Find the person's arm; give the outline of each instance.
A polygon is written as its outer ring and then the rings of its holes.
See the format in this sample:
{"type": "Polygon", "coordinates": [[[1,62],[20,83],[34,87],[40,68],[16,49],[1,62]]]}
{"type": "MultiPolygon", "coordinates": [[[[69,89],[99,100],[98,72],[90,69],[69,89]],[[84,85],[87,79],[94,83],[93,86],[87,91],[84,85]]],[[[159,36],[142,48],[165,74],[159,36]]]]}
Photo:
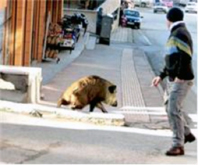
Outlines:
{"type": "Polygon", "coordinates": [[[182,79],[183,76],[181,76],[185,73],[183,73],[185,69],[186,70],[188,67],[190,71],[191,66],[190,65],[192,58],[192,52],[190,48],[186,43],[185,45],[181,45],[183,49],[182,51],[180,47],[180,53],[178,57],[179,57],[178,61],[177,74],[178,75],[176,75],[178,79],[182,79]]]}
{"type": "Polygon", "coordinates": [[[175,79],[180,80],[184,79],[183,78],[184,71],[189,67],[190,69],[190,66],[189,66],[191,62],[192,54],[192,50],[190,46],[186,41],[188,41],[188,40],[187,36],[181,33],[177,34],[178,37],[172,37],[168,45],[170,50],[173,50],[169,52],[173,54],[170,54],[168,60],[170,64],[169,65],[169,70],[175,74],[175,79]]]}
{"type": "Polygon", "coordinates": [[[158,76],[154,78],[153,79],[151,83],[151,86],[153,86],[157,87],[161,81],[162,79],[158,76]]]}
{"type": "Polygon", "coordinates": [[[178,68],[182,66],[181,60],[182,58],[182,54],[180,48],[181,44],[179,39],[176,37],[172,36],[168,41],[166,47],[166,53],[165,62],[165,66],[163,70],[160,75],[160,76],[163,80],[166,76],[170,76],[168,77],[173,78],[177,77],[178,73],[178,68]]]}
{"type": "Polygon", "coordinates": [[[162,69],[164,70],[161,72],[160,73],[159,77],[160,77],[162,81],[167,75],[168,77],[168,74],[166,66],[162,69]]]}
{"type": "Polygon", "coordinates": [[[163,70],[160,74],[161,75],[157,76],[154,78],[153,79],[151,83],[151,86],[153,86],[157,87],[159,84],[168,74],[166,67],[166,65],[163,70]]]}

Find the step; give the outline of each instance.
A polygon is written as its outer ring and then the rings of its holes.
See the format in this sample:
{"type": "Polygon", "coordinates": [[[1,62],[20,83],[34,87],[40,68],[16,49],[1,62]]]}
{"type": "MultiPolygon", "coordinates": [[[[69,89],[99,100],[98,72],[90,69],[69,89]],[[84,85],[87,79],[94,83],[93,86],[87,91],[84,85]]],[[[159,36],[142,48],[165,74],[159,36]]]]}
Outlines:
{"type": "Polygon", "coordinates": [[[106,125],[117,126],[121,126],[125,125],[125,120],[124,115],[120,114],[106,113],[98,113],[94,112],[90,113],[86,113],[77,111],[73,111],[69,109],[56,108],[56,107],[51,106],[47,106],[36,104],[26,104],[3,101],[0,100],[0,111],[10,112],[15,113],[28,115],[32,115],[36,117],[41,117],[44,119],[62,119],[63,123],[69,121],[90,123],[98,125],[106,125]],[[38,113],[43,115],[41,116],[37,115],[39,114],[38,113]]]}

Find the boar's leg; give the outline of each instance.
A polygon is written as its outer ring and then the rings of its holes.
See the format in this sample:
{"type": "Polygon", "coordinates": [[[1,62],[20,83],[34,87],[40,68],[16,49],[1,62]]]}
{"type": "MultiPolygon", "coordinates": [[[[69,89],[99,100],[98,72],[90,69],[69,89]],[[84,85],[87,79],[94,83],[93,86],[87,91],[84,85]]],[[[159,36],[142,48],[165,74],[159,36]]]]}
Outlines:
{"type": "Polygon", "coordinates": [[[93,101],[93,102],[90,103],[90,110],[88,111],[93,112],[94,109],[97,103],[93,101]]]}
{"type": "Polygon", "coordinates": [[[96,104],[96,108],[97,106],[100,110],[101,109],[102,112],[104,113],[108,113],[107,110],[106,110],[101,102],[99,102],[96,104]]]}
{"type": "Polygon", "coordinates": [[[96,107],[100,109],[103,113],[108,113],[101,102],[96,102],[94,101],[90,103],[90,112],[93,112],[94,108],[96,107]]]}
{"type": "Polygon", "coordinates": [[[61,98],[61,99],[58,100],[57,107],[61,107],[61,105],[68,105],[69,103],[69,102],[61,98]]]}

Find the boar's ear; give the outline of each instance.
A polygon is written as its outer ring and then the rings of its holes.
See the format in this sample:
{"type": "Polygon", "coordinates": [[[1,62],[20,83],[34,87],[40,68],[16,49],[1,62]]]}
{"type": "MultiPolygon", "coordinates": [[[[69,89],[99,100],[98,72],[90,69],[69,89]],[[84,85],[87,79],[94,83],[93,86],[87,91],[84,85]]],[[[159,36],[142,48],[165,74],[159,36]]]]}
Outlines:
{"type": "Polygon", "coordinates": [[[116,87],[117,86],[113,85],[108,88],[110,93],[114,93],[115,89],[116,91],[116,87]]]}

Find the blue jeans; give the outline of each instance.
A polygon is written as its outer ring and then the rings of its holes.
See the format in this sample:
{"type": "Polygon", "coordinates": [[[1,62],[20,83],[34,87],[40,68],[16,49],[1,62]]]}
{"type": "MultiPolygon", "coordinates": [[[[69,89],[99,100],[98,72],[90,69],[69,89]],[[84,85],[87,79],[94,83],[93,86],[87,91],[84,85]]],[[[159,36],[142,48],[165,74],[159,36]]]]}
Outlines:
{"type": "Polygon", "coordinates": [[[188,80],[185,81],[180,83],[176,82],[172,82],[168,81],[167,83],[167,87],[165,93],[166,93],[166,97],[165,101],[166,109],[168,116],[170,127],[173,133],[173,147],[180,147],[184,146],[184,136],[189,134],[191,132],[189,127],[188,124],[187,119],[188,115],[182,110],[182,106],[183,102],[187,95],[187,94],[192,86],[193,84],[193,82],[188,80]]]}

